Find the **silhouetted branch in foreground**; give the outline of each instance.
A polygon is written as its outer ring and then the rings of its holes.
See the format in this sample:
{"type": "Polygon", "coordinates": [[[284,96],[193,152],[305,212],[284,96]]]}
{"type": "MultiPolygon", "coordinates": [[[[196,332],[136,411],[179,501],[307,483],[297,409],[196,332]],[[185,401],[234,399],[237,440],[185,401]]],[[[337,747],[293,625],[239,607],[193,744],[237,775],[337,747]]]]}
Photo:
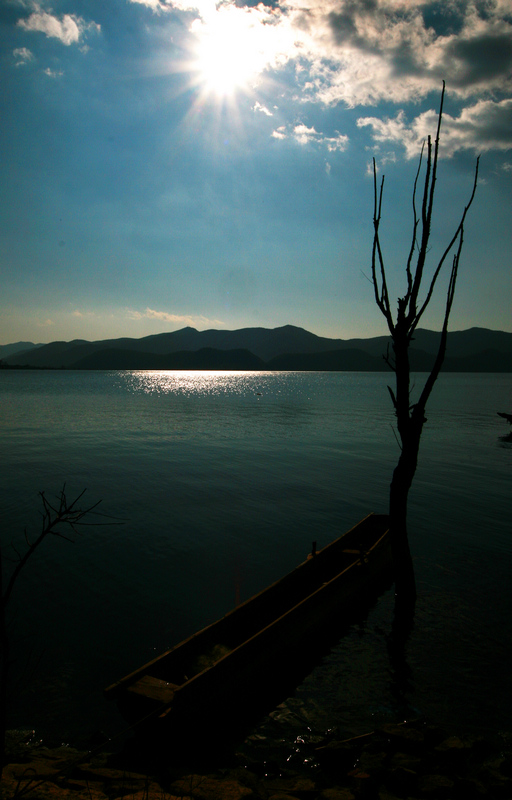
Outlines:
{"type": "Polygon", "coordinates": [[[40,534],[32,541],[25,530],[26,548],[22,554],[11,544],[14,555],[14,567],[9,578],[4,581],[4,561],[7,560],[0,547],[0,777],[3,769],[5,753],[5,738],[7,719],[7,696],[10,661],[7,625],[7,608],[15,585],[22,571],[33,554],[48,536],[56,536],[70,542],[74,542],[73,536],[79,535],[81,527],[102,524],[120,524],[119,521],[103,521],[113,519],[95,511],[101,500],[89,506],[80,505],[86,491],[84,490],[73,500],[68,500],[65,483],[55,503],[49,501],[44,492],[39,493],[43,508],[40,534]],[[85,522],[91,515],[102,517],[101,521],[85,522]]]}

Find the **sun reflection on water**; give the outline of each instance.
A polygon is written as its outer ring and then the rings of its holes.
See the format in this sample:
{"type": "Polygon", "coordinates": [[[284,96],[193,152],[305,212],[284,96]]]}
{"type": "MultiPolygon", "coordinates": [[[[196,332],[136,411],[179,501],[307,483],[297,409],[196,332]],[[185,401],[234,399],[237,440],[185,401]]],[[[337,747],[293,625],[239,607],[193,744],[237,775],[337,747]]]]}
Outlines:
{"type": "Polygon", "coordinates": [[[204,395],[210,395],[258,393],[258,386],[264,373],[232,371],[175,370],[177,371],[136,371],[123,373],[120,378],[125,388],[134,393],[155,394],[204,395]]]}

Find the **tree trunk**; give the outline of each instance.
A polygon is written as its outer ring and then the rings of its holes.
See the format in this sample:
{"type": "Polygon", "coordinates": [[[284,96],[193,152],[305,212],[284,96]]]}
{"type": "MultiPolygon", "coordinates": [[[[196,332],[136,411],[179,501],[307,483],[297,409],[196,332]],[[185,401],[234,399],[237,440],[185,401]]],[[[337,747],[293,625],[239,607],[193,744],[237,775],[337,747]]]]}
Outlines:
{"type": "Polygon", "coordinates": [[[421,432],[423,415],[410,415],[410,378],[409,345],[403,307],[399,301],[398,319],[393,336],[393,348],[395,360],[396,390],[394,402],[398,431],[401,443],[401,452],[390,486],[390,532],[395,575],[395,594],[403,607],[410,605],[414,608],[416,592],[414,569],[408,541],[407,517],[408,497],[413,478],[416,471],[421,432]]]}
{"type": "Polygon", "coordinates": [[[390,489],[390,523],[391,543],[395,575],[395,587],[396,595],[404,609],[410,604],[413,610],[416,597],[416,588],[414,570],[408,539],[407,516],[408,498],[409,492],[416,469],[419,444],[419,437],[416,443],[416,437],[410,437],[411,440],[405,442],[397,465],[394,471],[390,489]]]}

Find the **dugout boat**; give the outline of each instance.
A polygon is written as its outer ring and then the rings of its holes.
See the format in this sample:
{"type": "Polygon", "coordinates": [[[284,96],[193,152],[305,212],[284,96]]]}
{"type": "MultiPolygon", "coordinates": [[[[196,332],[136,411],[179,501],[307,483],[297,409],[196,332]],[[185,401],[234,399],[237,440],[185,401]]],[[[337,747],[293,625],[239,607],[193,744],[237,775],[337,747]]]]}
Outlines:
{"type": "Polygon", "coordinates": [[[255,701],[262,686],[267,691],[284,673],[289,674],[292,663],[309,662],[322,631],[339,630],[354,620],[362,609],[392,583],[392,566],[388,515],[370,514],[342,536],[317,552],[315,542],[308,558],[293,571],[238,606],[221,618],[111,685],[105,691],[106,696],[117,701],[120,711],[130,723],[143,729],[185,719],[201,723],[211,711],[225,715],[230,709],[239,711],[248,698],[255,701]]]}

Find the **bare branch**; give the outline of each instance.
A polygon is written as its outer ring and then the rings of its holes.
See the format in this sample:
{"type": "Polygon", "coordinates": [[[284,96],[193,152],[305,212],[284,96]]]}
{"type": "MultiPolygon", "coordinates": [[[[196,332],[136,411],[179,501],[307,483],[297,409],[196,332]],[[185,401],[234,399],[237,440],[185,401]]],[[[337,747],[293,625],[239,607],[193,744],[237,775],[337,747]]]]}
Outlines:
{"type": "Polygon", "coordinates": [[[395,395],[392,388],[388,385],[387,387],[390,395],[391,397],[392,403],[395,409],[396,409],[397,405],[397,403],[395,395]]]}
{"type": "MultiPolygon", "coordinates": [[[[27,549],[23,555],[17,553],[18,561],[11,575],[4,593],[0,601],[5,609],[8,603],[15,583],[20,573],[37,548],[48,535],[53,535],[71,542],[75,541],[62,532],[61,528],[66,526],[78,534],[77,526],[87,524],[106,524],[104,523],[82,523],[81,521],[85,516],[93,513],[101,501],[96,502],[90,506],[82,508],[76,505],[84,495],[85,489],[75,499],[70,502],[66,498],[65,483],[58,497],[59,502],[54,506],[47,498],[44,492],[38,492],[43,505],[42,526],[39,535],[31,544],[25,530],[25,536],[27,543],[27,549]]],[[[120,521],[108,523],[109,524],[120,524],[120,521]]]]}
{"type": "Polygon", "coordinates": [[[21,555],[17,549],[11,541],[10,547],[14,552],[16,556],[16,560],[18,561],[21,560],[21,555]]]}
{"type": "MultiPolygon", "coordinates": [[[[461,237],[466,216],[473,202],[476,192],[478,177],[480,155],[476,162],[475,172],[472,191],[469,201],[465,207],[458,226],[452,238],[446,248],[439,261],[431,281],[427,295],[420,309],[416,314],[412,323],[412,327],[416,328],[425,310],[429,304],[439,275],[444,263],[456,240],[461,237]]],[[[461,245],[459,242],[459,256],[461,245]]]]}
{"type": "MultiPolygon", "coordinates": [[[[86,515],[92,514],[100,502],[82,508],[79,503],[85,492],[85,489],[71,503],[67,498],[64,484],[56,504],[52,504],[46,497],[44,492],[39,493],[43,507],[41,531],[36,539],[31,542],[25,529],[26,551],[22,554],[12,545],[17,557],[16,563],[4,592],[2,548],[0,546],[0,778],[1,778],[5,752],[6,710],[9,670],[10,666],[9,649],[9,627],[6,614],[7,607],[15,584],[21,572],[35,551],[48,535],[53,535],[71,542],[74,541],[62,531],[70,528],[73,532],[77,533],[77,526],[88,524],[82,521],[86,515]]],[[[111,522],[110,524],[120,524],[120,522],[111,522]]],[[[17,794],[24,794],[24,790],[17,794]]],[[[106,524],[101,522],[95,524],[106,524]]]]}
{"type": "Polygon", "coordinates": [[[377,191],[377,172],[375,159],[373,159],[374,185],[374,236],[372,252],[372,280],[374,287],[375,300],[377,305],[386,319],[390,332],[394,327],[389,301],[385,269],[383,256],[380,244],[379,233],[384,183],[385,176],[382,177],[379,194],[377,191]],[[379,264],[380,280],[380,291],[379,288],[379,281],[377,275],[377,259],[379,264]]]}
{"type": "Polygon", "coordinates": [[[445,82],[443,79],[443,85],[438,116],[438,122],[434,147],[434,154],[429,202],[428,213],[428,226],[430,227],[434,203],[435,184],[436,182],[439,146],[444,102],[445,88],[445,82]]]}
{"type": "Polygon", "coordinates": [[[391,426],[392,431],[396,442],[400,450],[402,450],[402,445],[393,426],[391,426]]]}
{"type": "Polygon", "coordinates": [[[417,245],[417,230],[419,223],[416,210],[416,199],[417,185],[421,169],[425,144],[423,141],[417,171],[415,178],[412,197],[413,217],[413,230],[411,240],[411,247],[407,261],[406,272],[407,276],[408,294],[411,294],[413,283],[411,269],[412,258],[417,245]]]}
{"type": "Polygon", "coordinates": [[[445,82],[443,82],[437,128],[433,156],[431,137],[428,137],[428,147],[427,168],[425,178],[422,211],[422,235],[412,289],[409,295],[409,318],[411,322],[416,316],[416,311],[419,293],[423,277],[423,272],[429,248],[429,242],[433,209],[438,160],[440,133],[444,101],[445,87],[445,82]]]}

